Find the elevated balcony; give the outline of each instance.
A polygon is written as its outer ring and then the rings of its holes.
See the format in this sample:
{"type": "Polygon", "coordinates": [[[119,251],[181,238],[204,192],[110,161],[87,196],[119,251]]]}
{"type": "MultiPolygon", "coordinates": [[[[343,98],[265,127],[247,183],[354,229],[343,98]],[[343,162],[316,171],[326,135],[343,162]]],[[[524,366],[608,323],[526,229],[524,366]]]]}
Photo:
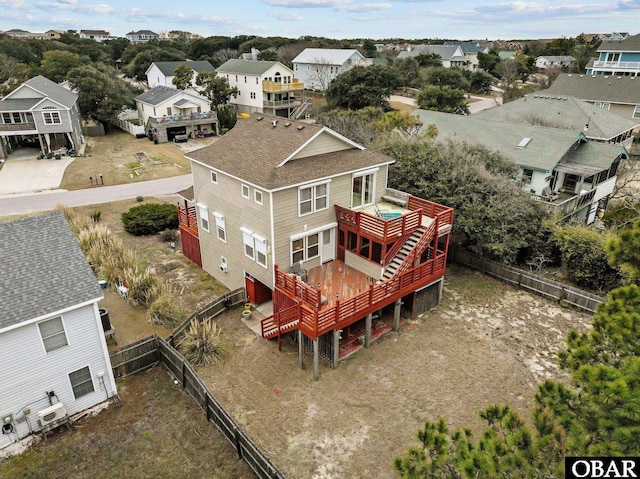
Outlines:
{"type": "MultiPolygon", "coordinates": [[[[336,205],[336,214],[340,231],[347,229],[365,237],[377,240],[381,246],[376,275],[366,273],[367,268],[354,267],[338,253],[338,259],[308,271],[306,282],[299,277],[275,266],[275,282],[273,295],[274,315],[262,321],[262,335],[266,338],[273,338],[290,331],[299,329],[309,338],[314,339],[335,329],[342,329],[360,320],[366,316],[441,278],[445,274],[448,237],[453,219],[453,209],[409,195],[403,194],[407,204],[397,207],[394,216],[376,216],[364,210],[356,211],[336,205]],[[385,265],[398,258],[401,248],[408,244],[412,245],[401,255],[401,259],[391,274],[383,276],[385,265]],[[408,242],[412,236],[417,239],[408,242]]],[[[376,262],[347,251],[361,262],[376,266],[376,262]]],[[[345,245],[338,245],[342,250],[344,255],[345,245]]],[[[392,204],[379,203],[381,207],[392,204]]]]}
{"type": "Polygon", "coordinates": [[[26,122],[22,123],[0,123],[0,132],[27,132],[34,133],[37,131],[36,126],[34,122],[26,122]]]}
{"type": "Polygon", "coordinates": [[[294,92],[299,91],[301,94],[304,89],[304,84],[297,79],[294,78],[292,82],[290,83],[275,82],[266,80],[262,81],[263,92],[268,93],[283,93],[294,92]]]}
{"type": "Polygon", "coordinates": [[[593,68],[612,70],[620,72],[640,72],[640,62],[631,62],[609,61],[595,61],[593,64],[593,68]]]}

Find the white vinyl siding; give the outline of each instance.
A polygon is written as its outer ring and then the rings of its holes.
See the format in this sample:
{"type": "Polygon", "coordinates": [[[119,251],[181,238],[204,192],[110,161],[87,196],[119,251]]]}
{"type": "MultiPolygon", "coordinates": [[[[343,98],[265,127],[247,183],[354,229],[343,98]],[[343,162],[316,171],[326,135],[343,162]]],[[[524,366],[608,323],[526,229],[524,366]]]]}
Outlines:
{"type": "Polygon", "coordinates": [[[76,400],[95,391],[89,366],[86,366],[69,374],[69,381],[70,381],[74,397],[76,400]]]}
{"type": "Polygon", "coordinates": [[[54,350],[68,345],[68,341],[66,335],[63,322],[61,317],[56,317],[49,320],[39,323],[38,326],[44,347],[46,352],[50,352],[54,350]]]}
{"type": "Polygon", "coordinates": [[[52,124],[61,124],[62,122],[59,112],[43,112],[43,117],[45,124],[49,125],[52,124]]]}

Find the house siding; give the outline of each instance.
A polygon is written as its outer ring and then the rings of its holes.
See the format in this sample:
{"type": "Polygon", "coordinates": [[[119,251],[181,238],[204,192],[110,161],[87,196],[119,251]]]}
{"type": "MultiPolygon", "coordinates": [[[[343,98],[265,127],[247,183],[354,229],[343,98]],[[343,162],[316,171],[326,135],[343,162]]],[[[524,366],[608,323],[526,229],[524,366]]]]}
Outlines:
{"type": "MultiPolygon", "coordinates": [[[[0,395],[2,399],[0,413],[3,417],[13,413],[15,418],[22,416],[21,412],[26,406],[32,411],[28,418],[32,428],[39,431],[37,412],[49,406],[44,391],[54,391],[59,401],[63,404],[70,415],[91,407],[105,400],[113,394],[110,372],[111,366],[105,358],[106,345],[103,333],[99,328],[100,320],[97,316],[97,308],[92,304],[62,314],[68,345],[47,353],[42,343],[37,323],[29,324],[0,334],[0,362],[3,366],[0,370],[0,395]],[[94,388],[94,392],[75,400],[68,376],[69,373],[87,366],[90,368],[94,388]],[[105,372],[104,379],[108,392],[102,389],[98,377],[99,372],[105,372]]],[[[20,439],[30,433],[27,423],[14,421],[20,439]]],[[[0,435],[0,448],[7,446],[15,436],[0,435]]]]}
{"type": "Polygon", "coordinates": [[[241,194],[241,182],[218,171],[218,184],[213,184],[210,179],[211,169],[192,162],[192,167],[194,182],[194,193],[198,203],[208,206],[210,233],[203,230],[198,223],[203,269],[226,286],[232,289],[244,286],[244,275],[245,271],[269,287],[273,285],[273,265],[270,255],[267,255],[267,268],[248,258],[244,253],[243,233],[239,228],[244,227],[265,238],[271,244],[269,206],[270,195],[263,190],[263,205],[254,202],[254,187],[249,185],[250,199],[243,198],[241,194]],[[214,212],[224,215],[227,241],[222,243],[217,236],[214,212]],[[226,273],[220,270],[221,255],[227,259],[228,268],[226,273]]]}
{"type": "Polygon", "coordinates": [[[352,149],[352,146],[327,133],[322,133],[317,137],[308,145],[295,155],[292,159],[302,158],[338,151],[352,149]]]}

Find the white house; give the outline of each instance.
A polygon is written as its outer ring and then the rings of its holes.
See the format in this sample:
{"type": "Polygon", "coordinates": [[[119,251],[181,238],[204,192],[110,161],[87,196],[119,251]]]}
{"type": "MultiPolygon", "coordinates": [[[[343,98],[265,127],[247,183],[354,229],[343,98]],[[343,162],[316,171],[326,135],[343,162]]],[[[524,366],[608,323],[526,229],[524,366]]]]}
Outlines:
{"type": "Polygon", "coordinates": [[[609,39],[602,42],[597,50],[598,56],[586,66],[586,70],[587,75],[626,76],[640,76],[640,34],[630,36],[625,33],[612,34],[609,39]]]}
{"type": "Polygon", "coordinates": [[[399,59],[416,57],[420,55],[426,55],[433,54],[437,55],[441,58],[442,66],[446,68],[454,67],[459,68],[473,70],[473,65],[465,55],[464,51],[460,45],[436,45],[427,44],[423,45],[415,45],[409,50],[400,52],[397,58],[399,59]]]}
{"type": "Polygon", "coordinates": [[[291,118],[296,118],[311,104],[304,99],[304,83],[294,77],[294,72],[280,62],[274,61],[267,61],[231,59],[215,69],[218,75],[227,79],[230,86],[238,88],[238,94],[230,99],[230,103],[236,106],[239,113],[262,113],[291,118]]]}
{"type": "Polygon", "coordinates": [[[175,75],[175,71],[179,66],[184,65],[192,69],[194,73],[192,84],[195,87],[195,77],[198,73],[205,72],[214,72],[215,70],[209,61],[192,61],[188,60],[184,61],[153,62],[145,72],[149,89],[159,85],[175,88],[173,81],[175,75]]]}
{"type": "Polygon", "coordinates": [[[361,65],[365,64],[365,58],[358,50],[352,49],[335,49],[307,48],[292,60],[294,75],[309,89],[325,91],[329,83],[341,73],[357,65],[361,65]]]}
{"type": "Polygon", "coordinates": [[[101,403],[117,394],[117,390],[106,344],[98,303],[103,297],[102,291],[62,212],[52,213],[0,223],[0,348],[0,449],[41,429],[57,419],[72,415],[101,403]],[[53,415],[45,417],[37,413],[47,410],[53,415]]]}
{"type": "Polygon", "coordinates": [[[191,90],[181,90],[165,86],[157,86],[135,97],[139,122],[145,126],[146,134],[158,143],[176,140],[176,135],[187,135],[191,137],[218,135],[218,121],[216,112],[211,110],[211,101],[191,90]]]}
{"type": "Polygon", "coordinates": [[[566,54],[561,56],[538,56],[536,59],[535,64],[538,69],[567,68],[572,68],[576,66],[577,62],[575,58],[566,54]]]}
{"type": "Polygon", "coordinates": [[[103,41],[116,39],[117,37],[110,34],[110,32],[102,30],[80,30],[78,34],[80,38],[85,39],[91,39],[97,42],[103,42],[103,41]]]}
{"type": "Polygon", "coordinates": [[[140,30],[138,31],[132,31],[126,34],[126,38],[133,44],[144,43],[148,42],[152,40],[159,40],[159,35],[152,31],[148,30],[140,30]]]}

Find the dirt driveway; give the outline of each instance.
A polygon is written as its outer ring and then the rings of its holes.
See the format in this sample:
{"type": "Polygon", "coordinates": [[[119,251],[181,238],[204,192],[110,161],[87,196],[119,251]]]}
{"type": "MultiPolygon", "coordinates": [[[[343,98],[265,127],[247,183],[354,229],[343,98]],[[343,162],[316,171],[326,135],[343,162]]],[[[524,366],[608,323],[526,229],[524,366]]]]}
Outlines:
{"type": "Polygon", "coordinates": [[[223,365],[198,371],[211,391],[289,478],[341,479],[346,478],[395,478],[392,460],[415,442],[415,432],[425,421],[445,417],[451,427],[470,426],[477,434],[481,425],[477,412],[492,403],[509,403],[528,418],[537,384],[542,378],[561,378],[553,359],[570,327],[586,330],[591,320],[590,316],[565,309],[552,302],[512,288],[475,272],[452,266],[447,274],[443,301],[439,307],[407,325],[398,333],[392,333],[368,349],[363,349],[333,369],[323,365],[319,381],[313,382],[309,357],[305,371],[298,368],[296,344],[289,340],[284,341],[282,353],[278,351],[276,343],[259,338],[241,324],[239,311],[220,319],[227,336],[229,353],[223,365]]]}

